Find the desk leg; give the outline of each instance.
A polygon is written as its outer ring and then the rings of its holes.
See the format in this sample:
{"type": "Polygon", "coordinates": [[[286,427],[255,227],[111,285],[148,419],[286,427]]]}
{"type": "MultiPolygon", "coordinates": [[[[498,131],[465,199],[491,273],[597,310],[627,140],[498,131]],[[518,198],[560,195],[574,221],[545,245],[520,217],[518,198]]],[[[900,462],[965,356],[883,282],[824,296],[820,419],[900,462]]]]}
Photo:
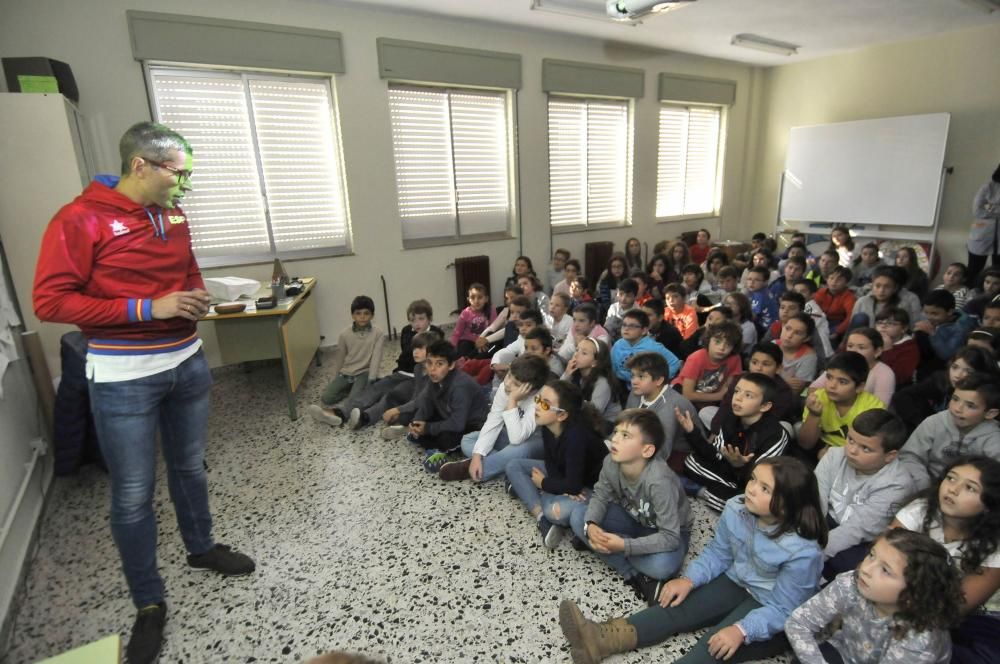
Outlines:
{"type": "Polygon", "coordinates": [[[288,353],[286,348],[283,331],[282,320],[283,317],[277,317],[277,325],[276,332],[278,345],[281,350],[281,357],[286,396],[289,412],[290,419],[294,422],[298,417],[297,411],[296,394],[291,382],[291,376],[288,353]]]}

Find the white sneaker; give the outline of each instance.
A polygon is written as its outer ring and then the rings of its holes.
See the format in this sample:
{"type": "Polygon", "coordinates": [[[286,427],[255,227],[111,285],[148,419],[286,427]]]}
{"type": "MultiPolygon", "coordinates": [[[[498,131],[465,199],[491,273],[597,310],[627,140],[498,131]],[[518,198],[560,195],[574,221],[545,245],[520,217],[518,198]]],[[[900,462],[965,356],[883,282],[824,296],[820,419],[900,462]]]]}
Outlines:
{"type": "Polygon", "coordinates": [[[401,438],[407,434],[407,427],[400,425],[391,425],[384,427],[381,431],[381,437],[385,440],[395,440],[401,438]]]}
{"type": "Polygon", "coordinates": [[[360,429],[362,425],[362,411],[358,408],[353,408],[349,415],[348,421],[348,425],[350,429],[355,430],[360,429]]]}
{"type": "Polygon", "coordinates": [[[326,410],[316,404],[310,404],[307,408],[308,414],[317,422],[326,424],[331,426],[338,427],[343,423],[342,419],[332,412],[326,410]]]}

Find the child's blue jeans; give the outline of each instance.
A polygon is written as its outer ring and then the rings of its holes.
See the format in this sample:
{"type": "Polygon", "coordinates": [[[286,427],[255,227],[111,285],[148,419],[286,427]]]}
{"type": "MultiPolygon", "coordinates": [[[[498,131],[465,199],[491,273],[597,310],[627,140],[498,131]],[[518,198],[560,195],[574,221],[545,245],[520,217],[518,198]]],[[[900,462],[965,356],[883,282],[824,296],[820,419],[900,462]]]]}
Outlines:
{"type": "MultiPolygon", "coordinates": [[[[504,475],[508,463],[514,459],[541,459],[544,452],[544,446],[540,430],[536,430],[528,439],[517,445],[511,445],[505,428],[499,433],[493,448],[483,459],[483,472],[482,481],[488,481],[504,475]]],[[[472,457],[480,432],[472,432],[463,437],[461,445],[463,455],[468,458],[472,457]]]]}
{"type": "MultiPolygon", "coordinates": [[[[564,494],[556,495],[550,494],[535,487],[531,480],[531,470],[536,467],[544,472],[545,468],[544,460],[523,459],[511,459],[506,468],[506,474],[519,498],[529,511],[540,507],[545,518],[555,525],[568,526],[570,522],[570,517],[576,507],[584,503],[564,494]]],[[[589,498],[590,489],[584,489],[583,494],[589,498]]]]}

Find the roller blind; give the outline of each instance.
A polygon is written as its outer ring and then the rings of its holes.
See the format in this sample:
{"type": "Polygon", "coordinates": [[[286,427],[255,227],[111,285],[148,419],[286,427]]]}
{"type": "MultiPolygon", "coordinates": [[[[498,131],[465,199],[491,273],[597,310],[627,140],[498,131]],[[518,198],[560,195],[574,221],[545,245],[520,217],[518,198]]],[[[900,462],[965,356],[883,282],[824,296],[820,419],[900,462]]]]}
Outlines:
{"type": "Polygon", "coordinates": [[[190,223],[194,252],[205,266],[346,251],[349,225],[343,166],[332,91],[327,80],[265,76],[256,74],[171,69],[149,67],[155,118],[188,138],[195,154],[191,191],[182,202],[190,223]]]}
{"type": "Polygon", "coordinates": [[[722,120],[722,108],[670,105],[661,105],[659,116],[658,172],[656,216],[661,217],[716,213],[719,207],[720,139],[722,120]]]}
{"type": "Polygon", "coordinates": [[[553,227],[626,222],[631,194],[631,148],[630,107],[628,101],[582,99],[550,97],[548,103],[550,194],[550,222],[553,227]]]}
{"type": "Polygon", "coordinates": [[[390,85],[389,99],[398,205],[404,240],[454,239],[472,235],[508,232],[511,218],[510,147],[507,93],[501,92],[390,85]]]}

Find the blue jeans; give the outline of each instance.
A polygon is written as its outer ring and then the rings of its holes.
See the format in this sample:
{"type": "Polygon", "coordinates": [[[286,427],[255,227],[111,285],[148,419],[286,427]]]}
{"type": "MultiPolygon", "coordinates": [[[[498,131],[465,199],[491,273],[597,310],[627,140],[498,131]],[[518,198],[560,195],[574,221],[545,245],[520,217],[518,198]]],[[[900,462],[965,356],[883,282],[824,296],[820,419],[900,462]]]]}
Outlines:
{"type": "MultiPolygon", "coordinates": [[[[690,539],[690,532],[681,531],[681,544],[676,550],[631,556],[627,556],[623,553],[602,554],[593,552],[617,571],[623,578],[628,579],[640,573],[654,579],[663,580],[671,578],[679,571],[686,555],[690,539]]],[[[640,537],[656,533],[655,529],[645,527],[638,522],[623,508],[616,504],[610,504],[603,520],[598,525],[607,532],[616,534],[626,539],[640,537]]],[[[585,517],[587,504],[577,506],[571,517],[571,524],[574,532],[581,541],[588,542],[584,533],[585,517]]]]}
{"type": "MultiPolygon", "coordinates": [[[[556,495],[547,493],[535,487],[531,480],[531,472],[533,468],[538,468],[545,472],[545,461],[532,459],[520,458],[509,461],[506,470],[507,477],[518,496],[529,511],[541,507],[542,513],[551,523],[561,526],[568,526],[570,522],[570,517],[576,507],[583,503],[563,494],[556,495]]],[[[589,497],[590,489],[584,489],[583,493],[589,497]]]]}
{"type": "MultiPolygon", "coordinates": [[[[539,459],[543,457],[544,446],[540,430],[536,430],[528,439],[517,445],[511,445],[506,429],[504,427],[497,437],[494,447],[483,459],[483,476],[481,481],[488,481],[504,475],[508,462],[514,459],[539,459]]],[[[471,432],[463,437],[461,447],[464,456],[471,458],[474,452],[474,448],[479,436],[479,432],[471,432]]]]}
{"type": "Polygon", "coordinates": [[[90,400],[101,450],[107,465],[111,482],[111,530],[121,558],[123,570],[135,605],[140,608],[163,600],[164,586],[156,564],[157,524],[153,506],[156,464],[156,434],[159,429],[170,494],[185,547],[191,555],[203,554],[213,547],[204,458],[204,439],[209,410],[209,395],[212,379],[204,353],[200,350],[176,368],[134,380],[100,383],[89,381],[90,400]]]}

